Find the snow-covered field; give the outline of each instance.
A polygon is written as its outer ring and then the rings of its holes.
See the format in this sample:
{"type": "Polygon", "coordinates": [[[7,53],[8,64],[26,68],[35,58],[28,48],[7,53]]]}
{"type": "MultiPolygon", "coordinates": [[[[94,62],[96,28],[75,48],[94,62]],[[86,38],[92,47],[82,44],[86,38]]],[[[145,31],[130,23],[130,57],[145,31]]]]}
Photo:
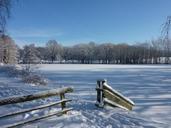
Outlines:
{"type": "MultiPolygon", "coordinates": [[[[58,128],[106,128],[167,128],[171,127],[171,65],[69,65],[71,64],[62,65],[58,64],[50,65],[40,65],[39,71],[47,78],[49,79],[49,84],[46,86],[32,86],[27,84],[23,84],[19,78],[9,77],[5,72],[0,69],[0,98],[15,95],[30,94],[38,91],[61,87],[62,86],[74,86],[74,93],[66,95],[66,96],[74,101],[67,105],[75,109],[66,115],[59,117],[53,117],[39,121],[33,124],[27,125],[23,127],[38,127],[45,128],[49,127],[58,128]],[[129,111],[122,110],[118,108],[112,108],[108,107],[104,109],[98,108],[94,105],[96,100],[96,93],[95,88],[97,79],[104,79],[104,78],[108,80],[108,84],[121,93],[134,101],[136,106],[133,109],[133,111],[129,111]]],[[[3,115],[5,113],[21,109],[40,104],[44,104],[51,101],[55,100],[55,98],[44,100],[40,100],[29,103],[13,105],[3,106],[0,107],[0,115],[3,115]]],[[[10,119],[5,119],[7,120],[0,119],[0,126],[23,119],[23,118],[28,119],[34,116],[38,116],[42,113],[45,113],[56,110],[54,107],[49,109],[42,112],[34,112],[26,114],[10,119]]]]}

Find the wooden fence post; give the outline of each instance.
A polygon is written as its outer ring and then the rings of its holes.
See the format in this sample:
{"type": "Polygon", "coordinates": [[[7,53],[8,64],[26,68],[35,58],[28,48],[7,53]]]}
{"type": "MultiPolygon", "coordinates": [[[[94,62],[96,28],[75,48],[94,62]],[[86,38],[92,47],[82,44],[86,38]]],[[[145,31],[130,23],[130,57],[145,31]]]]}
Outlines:
{"type": "Polygon", "coordinates": [[[103,107],[104,105],[103,97],[104,99],[103,92],[103,83],[107,81],[105,79],[103,80],[97,80],[97,89],[96,87],[97,93],[97,98],[96,105],[99,107],[103,107]]]}
{"type": "MultiPolygon", "coordinates": [[[[62,110],[66,108],[66,103],[65,102],[61,102],[61,106],[62,110]]],[[[65,99],[65,95],[66,94],[62,93],[60,95],[60,100],[64,100],[65,99]]]]}

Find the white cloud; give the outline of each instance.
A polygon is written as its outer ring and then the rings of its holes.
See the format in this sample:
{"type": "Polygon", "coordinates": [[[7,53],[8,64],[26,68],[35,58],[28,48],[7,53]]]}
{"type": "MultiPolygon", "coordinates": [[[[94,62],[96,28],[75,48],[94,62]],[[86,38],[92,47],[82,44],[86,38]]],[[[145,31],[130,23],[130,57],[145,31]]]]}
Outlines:
{"type": "Polygon", "coordinates": [[[18,38],[45,38],[56,37],[64,35],[62,34],[64,33],[56,30],[50,29],[36,29],[26,28],[24,29],[15,29],[9,30],[9,34],[13,37],[18,38]]]}

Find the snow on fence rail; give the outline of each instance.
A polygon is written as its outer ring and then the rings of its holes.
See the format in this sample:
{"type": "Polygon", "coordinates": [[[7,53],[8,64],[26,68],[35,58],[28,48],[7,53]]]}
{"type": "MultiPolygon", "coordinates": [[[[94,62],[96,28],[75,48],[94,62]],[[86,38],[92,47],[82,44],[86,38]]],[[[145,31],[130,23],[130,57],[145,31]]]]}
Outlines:
{"type": "Polygon", "coordinates": [[[111,106],[118,107],[128,110],[132,110],[133,106],[134,106],[134,102],[132,101],[128,98],[124,96],[120,93],[115,90],[107,84],[107,80],[97,80],[97,89],[96,87],[97,93],[97,98],[96,105],[99,107],[104,107],[105,104],[107,104],[111,106]]]}
{"type": "Polygon", "coordinates": [[[4,115],[0,115],[0,119],[4,118],[18,115],[24,113],[30,112],[36,110],[42,109],[50,107],[61,104],[61,110],[51,113],[37,117],[32,118],[27,120],[21,121],[11,124],[3,126],[0,127],[3,128],[12,128],[18,126],[19,126],[36,121],[42,119],[52,116],[57,115],[61,115],[66,113],[71,110],[73,109],[71,108],[66,108],[66,102],[70,102],[72,100],[68,99],[65,99],[65,93],[69,93],[74,91],[73,90],[71,87],[62,87],[64,88],[57,89],[53,89],[48,91],[44,91],[29,95],[23,96],[10,97],[8,98],[0,99],[0,106],[5,105],[19,103],[23,102],[30,101],[38,99],[47,98],[53,96],[60,96],[60,99],[62,100],[59,101],[47,104],[35,107],[35,108],[26,109],[10,113],[4,115]]]}

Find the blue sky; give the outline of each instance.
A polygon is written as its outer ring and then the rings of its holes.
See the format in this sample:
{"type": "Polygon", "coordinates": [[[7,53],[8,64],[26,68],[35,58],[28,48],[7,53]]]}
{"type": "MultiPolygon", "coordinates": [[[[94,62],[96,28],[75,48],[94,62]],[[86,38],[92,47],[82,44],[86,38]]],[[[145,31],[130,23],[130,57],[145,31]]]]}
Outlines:
{"type": "Polygon", "coordinates": [[[171,14],[171,0],[20,0],[13,5],[12,11],[12,15],[8,23],[7,29],[8,33],[15,41],[18,45],[22,46],[26,44],[34,43],[38,45],[44,45],[48,40],[53,39],[64,45],[71,45],[79,43],[87,43],[93,41],[99,43],[111,42],[112,43],[122,43],[124,42],[129,43],[142,42],[156,38],[160,36],[161,26],[165,21],[167,16],[171,14]]]}

